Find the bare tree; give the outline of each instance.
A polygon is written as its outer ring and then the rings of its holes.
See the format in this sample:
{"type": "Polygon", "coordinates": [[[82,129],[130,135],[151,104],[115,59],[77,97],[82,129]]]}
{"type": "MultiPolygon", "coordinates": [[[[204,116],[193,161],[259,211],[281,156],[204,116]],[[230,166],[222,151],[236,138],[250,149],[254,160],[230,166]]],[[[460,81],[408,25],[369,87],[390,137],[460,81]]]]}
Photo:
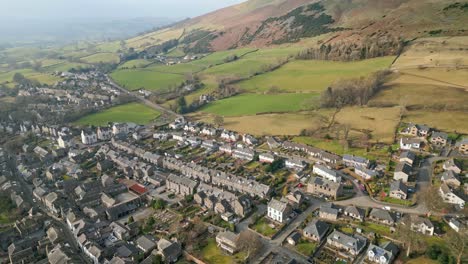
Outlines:
{"type": "Polygon", "coordinates": [[[222,116],[216,115],[218,116],[215,116],[213,121],[216,126],[218,127],[222,127],[224,124],[224,118],[222,116]]]}
{"type": "Polygon", "coordinates": [[[455,231],[450,231],[446,234],[445,239],[449,249],[452,253],[452,254],[456,256],[457,262],[457,264],[461,264],[462,259],[468,259],[468,252],[466,251],[468,243],[468,232],[466,231],[454,232],[455,231]]]}
{"type": "Polygon", "coordinates": [[[254,256],[262,249],[263,245],[261,240],[259,236],[251,231],[247,230],[240,232],[239,239],[237,240],[241,241],[240,250],[245,251],[246,255],[245,260],[247,260],[252,256],[254,256]]]}
{"type": "Polygon", "coordinates": [[[413,251],[422,246],[422,239],[419,238],[419,235],[411,230],[411,221],[410,217],[406,216],[408,217],[404,217],[400,224],[399,224],[397,228],[396,233],[398,237],[404,244],[406,248],[406,256],[409,257],[412,251],[413,251]]]}

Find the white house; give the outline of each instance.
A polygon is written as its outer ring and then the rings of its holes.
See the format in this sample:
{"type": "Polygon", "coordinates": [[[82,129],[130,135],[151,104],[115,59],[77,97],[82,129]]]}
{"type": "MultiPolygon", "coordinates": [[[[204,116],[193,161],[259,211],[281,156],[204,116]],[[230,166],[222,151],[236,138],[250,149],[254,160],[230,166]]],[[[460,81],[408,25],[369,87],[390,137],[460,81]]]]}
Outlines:
{"type": "Polygon", "coordinates": [[[367,258],[369,262],[374,263],[383,264],[387,264],[391,263],[396,256],[398,252],[398,247],[392,243],[390,242],[386,242],[386,243],[379,247],[379,246],[372,244],[369,247],[367,253],[367,258]]]}
{"type": "Polygon", "coordinates": [[[422,145],[422,141],[420,139],[414,138],[401,138],[400,141],[400,149],[404,150],[419,149],[420,149],[422,145]]]}
{"type": "Polygon", "coordinates": [[[263,153],[259,155],[259,161],[265,163],[273,163],[275,159],[274,155],[269,153],[263,153]]]}
{"type": "Polygon", "coordinates": [[[268,211],[267,216],[271,219],[275,221],[280,223],[284,223],[286,219],[291,212],[291,207],[289,203],[280,201],[273,198],[268,204],[268,211]]]}
{"type": "Polygon", "coordinates": [[[323,165],[319,164],[315,164],[313,167],[313,173],[314,173],[326,179],[337,183],[341,182],[341,178],[336,171],[333,170],[323,165]]]}
{"type": "Polygon", "coordinates": [[[97,137],[96,133],[92,131],[86,132],[83,130],[82,129],[81,136],[81,140],[84,145],[89,145],[97,143],[97,137]]]}
{"type": "Polygon", "coordinates": [[[457,205],[461,208],[464,208],[465,202],[465,200],[456,194],[449,188],[447,184],[444,183],[440,186],[439,191],[440,195],[446,203],[457,205]]]}
{"type": "Polygon", "coordinates": [[[115,124],[114,124],[112,128],[112,132],[114,135],[123,134],[128,134],[129,130],[128,125],[125,123],[121,124],[117,123],[115,124]]]}

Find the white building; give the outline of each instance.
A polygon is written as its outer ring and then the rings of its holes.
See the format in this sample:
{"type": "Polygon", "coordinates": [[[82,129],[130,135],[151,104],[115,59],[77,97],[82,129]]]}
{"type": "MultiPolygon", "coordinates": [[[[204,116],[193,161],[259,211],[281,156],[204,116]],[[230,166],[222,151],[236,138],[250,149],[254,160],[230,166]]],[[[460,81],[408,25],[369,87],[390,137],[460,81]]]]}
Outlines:
{"type": "Polygon", "coordinates": [[[84,145],[89,145],[97,143],[97,137],[96,133],[92,131],[86,132],[83,130],[82,129],[81,136],[81,140],[84,145]]]}
{"type": "Polygon", "coordinates": [[[319,164],[315,164],[313,168],[313,173],[314,173],[330,181],[336,182],[337,183],[341,182],[341,178],[336,171],[333,170],[323,165],[319,164]]]}
{"type": "Polygon", "coordinates": [[[419,149],[421,148],[422,142],[420,139],[414,138],[401,138],[400,141],[400,149],[404,150],[419,149]]]}
{"type": "Polygon", "coordinates": [[[465,200],[456,194],[449,188],[447,184],[444,183],[440,186],[439,191],[440,195],[446,203],[457,205],[461,208],[464,208],[465,202],[465,200]]]}
{"type": "Polygon", "coordinates": [[[284,223],[286,219],[291,212],[291,208],[289,204],[290,203],[280,201],[273,198],[268,204],[268,212],[267,214],[268,218],[280,223],[284,223]]]}
{"type": "Polygon", "coordinates": [[[124,123],[123,124],[115,123],[112,128],[112,132],[114,135],[123,134],[128,134],[129,130],[128,125],[124,123]]]}

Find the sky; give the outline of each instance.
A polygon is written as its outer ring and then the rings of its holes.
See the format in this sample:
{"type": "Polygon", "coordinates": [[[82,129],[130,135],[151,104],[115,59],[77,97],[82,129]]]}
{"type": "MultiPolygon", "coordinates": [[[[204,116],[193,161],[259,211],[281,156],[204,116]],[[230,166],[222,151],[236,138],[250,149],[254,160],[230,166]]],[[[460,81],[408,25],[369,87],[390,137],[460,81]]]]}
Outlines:
{"type": "Polygon", "coordinates": [[[242,2],[245,0],[0,0],[0,18],[16,20],[35,20],[42,19],[46,20],[75,19],[94,19],[98,18],[103,19],[120,19],[144,17],[160,17],[178,19],[197,16],[224,7],[242,2]]]}

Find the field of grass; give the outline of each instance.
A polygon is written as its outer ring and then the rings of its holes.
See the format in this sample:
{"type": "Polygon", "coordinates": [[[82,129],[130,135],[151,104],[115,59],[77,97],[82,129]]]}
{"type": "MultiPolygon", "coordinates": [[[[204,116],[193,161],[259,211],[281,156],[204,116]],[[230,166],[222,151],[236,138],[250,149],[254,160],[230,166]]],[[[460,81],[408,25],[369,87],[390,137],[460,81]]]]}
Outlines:
{"type": "Polygon", "coordinates": [[[399,123],[400,111],[400,107],[378,108],[347,107],[342,109],[336,116],[335,119],[338,123],[348,125],[356,132],[370,133],[371,137],[370,141],[391,144],[394,140],[394,134],[399,123]]]}
{"type": "Polygon", "coordinates": [[[220,51],[212,53],[206,56],[201,59],[197,60],[191,62],[192,64],[197,65],[204,67],[209,67],[215,65],[224,63],[224,59],[230,56],[236,55],[239,57],[247,53],[255,51],[255,49],[249,48],[243,48],[241,49],[230,50],[224,51],[220,51]]]}
{"type": "Polygon", "coordinates": [[[130,69],[135,67],[136,68],[143,68],[152,63],[151,61],[143,59],[138,59],[134,60],[128,61],[123,64],[119,66],[119,69],[121,69],[125,68],[130,69]]]}
{"type": "Polygon", "coordinates": [[[144,49],[146,47],[153,46],[172,39],[177,39],[181,36],[185,29],[179,28],[181,29],[166,28],[168,29],[164,29],[135,37],[126,41],[126,47],[132,47],[138,50],[144,49]]]}
{"type": "Polygon", "coordinates": [[[170,65],[157,65],[146,68],[145,70],[153,71],[157,72],[170,73],[182,74],[189,73],[194,73],[199,71],[203,69],[201,66],[190,64],[192,63],[180,63],[182,64],[170,65]]]}
{"type": "Polygon", "coordinates": [[[22,70],[17,70],[1,73],[0,74],[0,84],[8,83],[12,83],[13,81],[13,77],[16,73],[20,73],[24,75],[26,78],[37,81],[43,84],[52,85],[56,82],[60,80],[60,78],[47,73],[38,72],[31,69],[20,69],[22,70]]]}
{"type": "Polygon", "coordinates": [[[119,56],[115,53],[111,53],[107,52],[109,53],[97,53],[89,56],[83,57],[82,56],[81,60],[87,63],[93,64],[100,63],[118,63],[120,60],[119,56]]]}
{"type": "Polygon", "coordinates": [[[420,124],[426,124],[436,129],[448,132],[455,132],[464,134],[468,134],[468,115],[466,112],[452,111],[442,111],[420,110],[414,111],[409,111],[402,120],[405,122],[412,122],[420,124]]]}
{"type": "Polygon", "coordinates": [[[128,104],[113,107],[94,114],[89,115],[82,118],[75,122],[76,124],[81,125],[89,125],[100,126],[108,124],[110,122],[132,122],[138,124],[147,124],[161,115],[159,112],[142,104],[136,103],[130,103],[128,104]]]}
{"type": "Polygon", "coordinates": [[[137,90],[143,88],[148,90],[159,91],[167,90],[168,88],[172,86],[181,84],[184,80],[184,76],[180,74],[165,73],[157,72],[150,71],[146,69],[130,69],[126,70],[118,70],[114,72],[110,75],[115,81],[124,87],[129,90],[137,90]]]}
{"type": "Polygon", "coordinates": [[[281,90],[288,91],[312,91],[319,92],[323,90],[335,81],[341,78],[346,78],[364,76],[382,69],[388,68],[395,57],[383,57],[381,58],[372,59],[356,62],[339,62],[327,61],[305,60],[299,60],[288,63],[279,69],[275,71],[257,76],[240,83],[241,88],[251,91],[265,91],[273,87],[277,87],[281,90]]]}
{"type": "Polygon", "coordinates": [[[182,48],[176,47],[169,51],[166,55],[169,57],[181,57],[185,56],[185,53],[182,48]]]}
{"type": "Polygon", "coordinates": [[[291,93],[289,94],[244,94],[213,102],[202,108],[202,111],[223,116],[235,116],[250,115],[262,113],[281,112],[289,112],[298,111],[307,107],[306,103],[311,102],[313,104],[318,95],[316,94],[299,94],[291,93]]]}
{"type": "Polygon", "coordinates": [[[75,62],[71,62],[65,61],[65,62],[58,64],[53,65],[45,68],[46,71],[51,72],[59,71],[60,72],[64,72],[69,71],[74,68],[76,69],[81,68],[89,68],[90,66],[90,65],[82,63],[75,62]]]}
{"type": "Polygon", "coordinates": [[[462,65],[468,65],[468,55],[466,51],[468,47],[468,36],[461,36],[457,37],[440,37],[422,38],[415,41],[405,49],[403,53],[392,67],[399,69],[399,70],[411,68],[417,68],[420,64],[429,67],[452,67],[458,63],[462,65]]]}
{"type": "MultiPolygon", "coordinates": [[[[224,128],[244,133],[247,133],[260,136],[265,135],[299,135],[302,129],[315,129],[320,127],[325,114],[323,111],[321,114],[315,113],[300,113],[278,114],[271,114],[247,116],[235,117],[224,117],[224,128]]],[[[194,117],[204,122],[211,123],[214,121],[212,116],[196,114],[194,117]]]]}

